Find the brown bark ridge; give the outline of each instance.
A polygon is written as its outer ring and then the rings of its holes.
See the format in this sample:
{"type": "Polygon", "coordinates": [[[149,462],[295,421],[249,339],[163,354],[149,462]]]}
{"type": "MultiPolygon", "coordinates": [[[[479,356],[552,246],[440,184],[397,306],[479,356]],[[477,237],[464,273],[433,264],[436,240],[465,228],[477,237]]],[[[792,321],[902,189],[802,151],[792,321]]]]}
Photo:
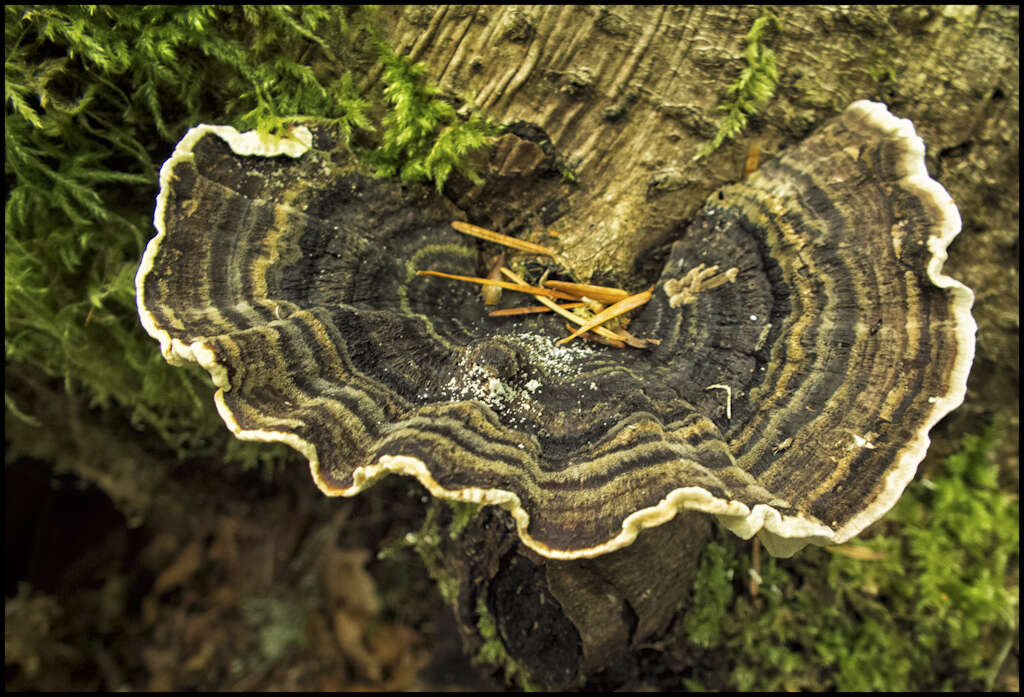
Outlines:
{"type": "MultiPolygon", "coordinates": [[[[674,237],[712,191],[741,177],[748,148],[757,147],[766,161],[859,98],[883,101],[896,116],[909,118],[927,145],[929,171],[954,196],[965,224],[945,270],[977,291],[978,355],[965,407],[953,417],[933,451],[947,452],[943,441],[1000,413],[1014,426],[1018,417],[1018,287],[1019,15],[1014,7],[782,7],[762,42],[776,54],[779,76],[775,95],[739,136],[702,160],[693,157],[716,134],[732,84],[744,68],[745,35],[763,10],[757,7],[570,6],[395,6],[382,9],[392,47],[429,67],[429,75],[465,110],[476,110],[509,129],[487,156],[485,184],[451,181],[445,192],[479,225],[533,239],[555,230],[564,256],[582,279],[623,284],[647,265],[658,267],[659,245],[674,237]]],[[[486,508],[455,542],[443,546],[440,564],[460,583],[456,611],[468,649],[478,651],[488,638],[481,633],[481,602],[508,654],[532,684],[555,687],[642,684],[637,649],[663,632],[687,601],[689,585],[711,524],[696,513],[643,533],[632,547],[592,560],[563,562],[541,559],[515,541],[511,523],[503,513],[486,508]],[[638,556],[650,545],[661,554],[638,556]]],[[[1008,467],[1015,471],[1016,443],[1008,467]]]]}
{"type": "Polygon", "coordinates": [[[631,546],[597,558],[562,561],[544,558],[518,542],[509,516],[495,507],[484,507],[457,536],[440,535],[436,545],[424,556],[435,579],[457,584],[458,592],[452,603],[465,649],[486,669],[494,670],[509,683],[528,688],[559,689],[586,688],[613,689],[644,684],[645,672],[659,665],[659,643],[687,606],[700,552],[711,537],[711,517],[698,512],[683,512],[667,523],[643,532],[631,546]]]}

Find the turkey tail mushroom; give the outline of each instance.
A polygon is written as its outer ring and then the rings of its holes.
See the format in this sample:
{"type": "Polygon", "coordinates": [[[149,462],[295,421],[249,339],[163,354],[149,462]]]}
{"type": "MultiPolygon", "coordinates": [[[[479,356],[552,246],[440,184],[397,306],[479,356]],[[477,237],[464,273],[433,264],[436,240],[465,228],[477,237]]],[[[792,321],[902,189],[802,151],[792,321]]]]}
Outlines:
{"type": "Polygon", "coordinates": [[[301,129],[298,139],[275,139],[207,125],[190,130],[162,169],[153,237],[136,276],[140,320],[170,362],[197,361],[212,374],[220,416],[240,439],[286,442],[308,458],[314,481],[328,495],[352,496],[390,472],[416,477],[436,497],[502,506],[511,512],[523,543],[544,556],[567,559],[600,555],[630,545],[642,529],[666,522],[684,508],[715,514],[741,538],[760,533],[770,553],[787,556],[804,545],[844,543],[893,507],[926,452],[929,429],[962,401],[974,351],[973,293],[942,271],[947,246],[959,230],[959,215],[947,192],[926,174],[923,145],[909,121],[896,118],[882,105],[858,101],[803,142],[713,195],[676,243],[649,301],[635,310],[630,332],[662,339],[643,352],[552,342],[565,332],[554,313],[495,320],[474,287],[416,273],[434,267],[465,276],[486,276],[479,241],[451,230],[456,211],[431,190],[368,177],[323,131],[301,129]],[[673,306],[668,291],[698,265],[737,271],[673,306]]]}

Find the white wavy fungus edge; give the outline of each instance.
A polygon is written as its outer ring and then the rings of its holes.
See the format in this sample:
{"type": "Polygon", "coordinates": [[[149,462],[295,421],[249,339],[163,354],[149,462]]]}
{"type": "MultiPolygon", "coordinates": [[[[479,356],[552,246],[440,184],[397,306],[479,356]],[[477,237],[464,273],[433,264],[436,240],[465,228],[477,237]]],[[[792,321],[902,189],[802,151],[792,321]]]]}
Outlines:
{"type": "Polygon", "coordinates": [[[741,502],[719,499],[700,486],[674,489],[656,505],[633,512],[623,521],[620,532],[607,542],[591,548],[566,550],[552,548],[532,537],[528,531],[530,519],[517,494],[507,490],[479,488],[446,489],[437,482],[424,462],[412,456],[383,456],[375,463],[355,468],[352,487],[338,489],[322,479],[318,472],[319,457],[314,445],[293,434],[279,431],[242,429],[222,396],[230,388],[225,367],[215,362],[213,353],[201,340],[187,345],[160,329],[144,305],[144,281],[166,232],[163,221],[172,168],[179,162],[192,158],[192,147],[206,133],[216,134],[238,155],[269,157],[284,155],[295,158],[308,151],[313,135],[303,126],[284,138],[249,132],[241,133],[228,126],[200,125],[189,130],[162,169],[154,219],[157,235],[149,242],[136,277],[137,302],[142,326],[159,342],[164,358],[176,366],[194,360],[207,370],[218,389],[214,397],[218,412],[231,432],[241,440],[285,443],[307,457],[315,484],[328,496],[354,496],[388,474],[412,475],[437,498],[470,503],[500,506],[511,513],[523,543],[546,558],[567,559],[596,557],[630,545],[642,529],[663,524],[685,509],[715,515],[728,529],[744,540],[758,534],[770,555],[788,558],[809,544],[828,545],[844,543],[889,512],[911,480],[930,443],[928,432],[939,420],[964,401],[967,379],[974,355],[976,324],[970,312],[974,297],[972,290],[942,272],[948,246],[960,231],[961,221],[957,208],[945,188],[928,176],[924,158],[925,147],[910,121],[893,116],[884,104],[861,100],[850,105],[841,117],[861,119],[908,143],[906,189],[917,192],[922,199],[931,199],[945,215],[927,244],[932,255],[926,271],[935,285],[950,292],[957,324],[958,360],[951,374],[948,393],[930,396],[931,412],[914,440],[901,450],[886,479],[884,489],[872,503],[836,531],[816,520],[782,514],[771,506],[760,504],[750,507],[741,502]]]}

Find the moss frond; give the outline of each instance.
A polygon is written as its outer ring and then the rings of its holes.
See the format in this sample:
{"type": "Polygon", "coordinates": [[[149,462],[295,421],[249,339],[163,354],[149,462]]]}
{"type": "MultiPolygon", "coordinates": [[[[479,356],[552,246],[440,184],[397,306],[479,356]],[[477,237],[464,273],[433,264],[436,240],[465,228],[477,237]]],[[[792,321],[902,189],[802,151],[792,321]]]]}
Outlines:
{"type": "Polygon", "coordinates": [[[476,113],[461,121],[453,106],[443,98],[440,89],[426,81],[426,66],[394,53],[383,44],[379,44],[380,59],[384,67],[382,81],[384,85],[383,96],[391,108],[382,121],[383,133],[379,147],[364,154],[379,176],[397,176],[408,181],[432,181],[439,192],[452,171],[459,171],[475,182],[480,180],[465,164],[469,153],[487,144],[497,130],[476,113]]]}
{"type": "Polygon", "coordinates": [[[728,101],[718,107],[725,115],[714,138],[700,149],[693,159],[698,160],[711,154],[727,139],[734,139],[746,128],[748,116],[755,115],[773,97],[779,77],[774,52],[764,44],[764,36],[769,26],[779,26],[781,20],[766,7],[745,36],[746,46],[743,56],[746,64],[737,79],[727,88],[728,101]]]}

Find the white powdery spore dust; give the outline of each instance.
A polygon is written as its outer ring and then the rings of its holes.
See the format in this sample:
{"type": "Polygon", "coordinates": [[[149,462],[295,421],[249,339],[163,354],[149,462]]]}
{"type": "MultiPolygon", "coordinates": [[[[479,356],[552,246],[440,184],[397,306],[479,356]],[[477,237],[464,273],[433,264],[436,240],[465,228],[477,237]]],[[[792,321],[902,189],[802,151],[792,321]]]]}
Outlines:
{"type": "Polygon", "coordinates": [[[530,357],[533,365],[545,375],[550,375],[561,379],[574,377],[579,375],[583,361],[587,358],[596,355],[596,351],[584,342],[578,340],[569,344],[557,345],[551,337],[532,333],[507,336],[507,339],[516,344],[530,357]]]}
{"type": "Polygon", "coordinates": [[[524,374],[499,378],[485,366],[473,363],[470,351],[463,354],[456,373],[442,388],[443,395],[450,400],[479,400],[512,421],[522,424],[526,419],[539,417],[542,408],[539,402],[549,375],[553,382],[560,384],[580,374],[585,359],[596,354],[595,350],[581,342],[558,346],[550,336],[528,333],[504,336],[503,340],[515,346],[540,376],[530,377],[524,374]]]}

